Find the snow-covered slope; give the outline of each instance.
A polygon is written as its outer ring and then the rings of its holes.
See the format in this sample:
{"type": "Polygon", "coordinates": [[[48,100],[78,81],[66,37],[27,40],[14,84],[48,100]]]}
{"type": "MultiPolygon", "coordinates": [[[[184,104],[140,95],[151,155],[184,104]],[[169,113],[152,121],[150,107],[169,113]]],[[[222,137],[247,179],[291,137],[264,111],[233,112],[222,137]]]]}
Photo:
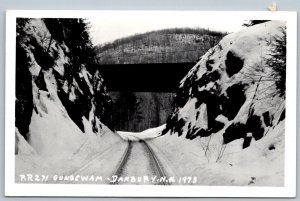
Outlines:
{"type": "MultiPolygon", "coordinates": [[[[101,76],[97,70],[90,69],[85,61],[81,61],[80,55],[76,55],[66,44],[70,44],[69,37],[66,37],[59,41],[51,34],[44,20],[40,19],[31,19],[27,22],[18,24],[17,49],[17,78],[16,83],[17,87],[16,102],[16,173],[35,168],[42,171],[52,170],[60,166],[58,161],[62,160],[66,169],[68,160],[78,158],[77,163],[79,164],[93,155],[102,151],[113,144],[121,140],[119,136],[111,131],[103,122],[111,103],[110,98],[107,93],[101,76]],[[43,167],[42,163],[53,164],[43,167]]],[[[76,18],[73,23],[78,23],[76,18]]],[[[56,34],[60,33],[58,28],[56,34]]],[[[66,30],[62,31],[65,35],[66,30]]],[[[62,166],[61,170],[65,170],[62,166]]]]}
{"type": "Polygon", "coordinates": [[[284,132],[285,98],[278,91],[273,76],[273,69],[266,62],[270,55],[275,39],[284,35],[285,23],[278,21],[272,21],[253,26],[236,33],[225,36],[218,45],[208,51],[181,82],[175,101],[175,107],[174,111],[167,121],[166,128],[163,132],[164,136],[152,140],[152,144],[163,153],[165,159],[176,168],[178,176],[191,175],[200,176],[202,185],[245,185],[250,184],[278,186],[283,184],[284,158],[284,132]]]}
{"type": "Polygon", "coordinates": [[[117,131],[117,132],[121,137],[123,139],[127,141],[132,141],[147,140],[155,138],[160,136],[162,132],[163,129],[165,129],[165,124],[164,124],[160,126],[155,128],[150,128],[141,132],[135,132],[117,131]]]}

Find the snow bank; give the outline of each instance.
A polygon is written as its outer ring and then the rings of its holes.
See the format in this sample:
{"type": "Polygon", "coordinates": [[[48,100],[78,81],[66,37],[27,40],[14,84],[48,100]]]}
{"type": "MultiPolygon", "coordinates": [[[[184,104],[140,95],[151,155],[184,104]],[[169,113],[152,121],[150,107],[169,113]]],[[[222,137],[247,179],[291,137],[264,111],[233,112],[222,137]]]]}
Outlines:
{"type": "Polygon", "coordinates": [[[94,74],[89,73],[84,64],[81,64],[80,69],[76,69],[70,61],[70,51],[63,40],[59,42],[52,37],[43,20],[39,19],[31,19],[24,29],[23,40],[18,41],[23,49],[30,64],[30,77],[32,84],[32,98],[33,106],[30,124],[29,125],[29,132],[20,134],[19,130],[16,128],[16,180],[19,174],[60,174],[72,171],[88,162],[96,155],[103,152],[108,148],[123,141],[118,135],[114,133],[105,125],[101,122],[100,117],[105,109],[105,102],[108,95],[105,88],[102,84],[103,80],[98,71],[94,74]],[[46,58],[48,62],[42,62],[46,58]],[[28,138],[26,142],[23,136],[28,138]],[[49,64],[53,61],[53,65],[49,64]]]}
{"type": "Polygon", "coordinates": [[[28,143],[24,138],[19,132],[17,128],[16,127],[15,136],[15,154],[22,155],[31,155],[36,154],[36,152],[28,143]]]}
{"type": "Polygon", "coordinates": [[[152,139],[160,136],[163,129],[165,129],[165,124],[159,127],[147,129],[147,130],[140,132],[135,132],[117,131],[117,132],[123,140],[129,141],[133,141],[146,140],[152,139]]]}
{"type": "Polygon", "coordinates": [[[218,45],[209,50],[189,72],[185,78],[181,81],[179,91],[175,99],[175,110],[166,123],[166,129],[161,132],[165,135],[149,141],[162,153],[161,158],[171,165],[179,176],[190,175],[199,177],[201,185],[251,185],[282,186],[284,183],[283,179],[284,165],[284,128],[285,98],[278,93],[275,84],[275,80],[271,78],[272,70],[264,61],[270,57],[270,48],[275,37],[283,35],[285,23],[280,21],[272,21],[247,28],[239,32],[225,36],[218,45]]]}
{"type": "Polygon", "coordinates": [[[152,147],[159,159],[167,170],[167,174],[177,177],[181,177],[188,176],[197,177],[198,183],[194,185],[207,185],[226,186],[231,185],[242,186],[246,185],[267,186],[284,186],[284,121],[282,121],[268,133],[265,137],[258,141],[254,141],[252,145],[246,149],[242,149],[243,140],[237,140],[229,144],[224,149],[223,153],[213,152],[222,156],[216,161],[209,160],[208,153],[216,148],[207,144],[208,139],[201,138],[197,138],[191,141],[183,136],[179,137],[175,135],[165,135],[146,142],[152,147]]]}

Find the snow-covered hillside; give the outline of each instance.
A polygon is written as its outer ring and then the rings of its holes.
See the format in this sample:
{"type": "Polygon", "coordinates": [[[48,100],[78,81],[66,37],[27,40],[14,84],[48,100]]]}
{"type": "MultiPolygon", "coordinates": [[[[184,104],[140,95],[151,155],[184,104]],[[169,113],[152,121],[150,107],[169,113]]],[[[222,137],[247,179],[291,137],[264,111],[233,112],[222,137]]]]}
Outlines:
{"type": "Polygon", "coordinates": [[[84,24],[76,19],[56,20],[31,19],[27,20],[19,19],[17,27],[17,76],[16,83],[17,87],[16,98],[16,174],[34,173],[36,169],[41,174],[59,167],[61,172],[73,167],[67,163],[75,160],[78,167],[82,162],[95,154],[101,152],[122,139],[102,123],[111,123],[104,118],[109,116],[108,112],[111,102],[110,98],[107,93],[101,76],[97,70],[90,69],[80,50],[85,47],[80,40],[75,40],[76,34],[84,34],[84,32],[74,33],[70,37],[71,28],[84,24]],[[57,30],[51,34],[49,27],[57,30]],[[68,23],[73,25],[68,27],[68,23]]]}
{"type": "Polygon", "coordinates": [[[199,177],[202,185],[261,185],[282,186],[284,182],[283,178],[284,166],[284,137],[285,115],[285,96],[280,93],[274,77],[274,70],[266,62],[270,57],[277,39],[284,37],[285,23],[278,21],[271,21],[246,28],[242,31],[225,36],[220,43],[206,53],[181,82],[175,101],[175,107],[174,111],[167,121],[166,128],[163,132],[164,136],[153,139],[150,144],[162,153],[161,159],[172,166],[178,176],[194,175],[199,177]]]}

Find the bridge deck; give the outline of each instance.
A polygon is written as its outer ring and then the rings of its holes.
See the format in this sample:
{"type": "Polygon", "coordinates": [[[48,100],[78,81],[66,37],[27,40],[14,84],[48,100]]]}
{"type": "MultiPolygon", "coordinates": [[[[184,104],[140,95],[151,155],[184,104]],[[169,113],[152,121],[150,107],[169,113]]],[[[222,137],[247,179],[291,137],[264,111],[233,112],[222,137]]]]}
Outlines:
{"type": "Polygon", "coordinates": [[[98,65],[99,69],[105,81],[108,91],[124,91],[147,92],[176,92],[177,89],[181,80],[196,63],[156,63],[154,64],[130,64],[98,65]]]}

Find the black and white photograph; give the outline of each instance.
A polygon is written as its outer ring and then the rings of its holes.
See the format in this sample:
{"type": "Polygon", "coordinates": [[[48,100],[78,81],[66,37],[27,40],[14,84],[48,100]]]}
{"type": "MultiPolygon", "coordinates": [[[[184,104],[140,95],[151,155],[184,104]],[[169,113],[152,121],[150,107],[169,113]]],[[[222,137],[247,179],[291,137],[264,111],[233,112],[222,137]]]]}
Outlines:
{"type": "Polygon", "coordinates": [[[255,196],[256,190],[262,197],[277,188],[278,195],[293,187],[295,174],[295,143],[295,95],[296,49],[293,41],[296,17],[293,13],[249,12],[243,14],[232,12],[168,11],[96,11],[92,14],[76,11],[64,15],[53,12],[15,12],[8,16],[8,20],[15,23],[8,25],[6,79],[7,103],[11,109],[6,126],[6,183],[25,188],[15,195],[64,195],[64,189],[99,189],[99,192],[90,193],[65,191],[65,195],[131,196],[226,196],[242,187],[241,196],[255,196]],[[46,193],[48,187],[61,189],[58,194],[46,193]],[[153,193],[137,190],[142,188],[150,190],[153,186],[153,193]],[[213,189],[234,189],[226,192],[213,189]]]}

